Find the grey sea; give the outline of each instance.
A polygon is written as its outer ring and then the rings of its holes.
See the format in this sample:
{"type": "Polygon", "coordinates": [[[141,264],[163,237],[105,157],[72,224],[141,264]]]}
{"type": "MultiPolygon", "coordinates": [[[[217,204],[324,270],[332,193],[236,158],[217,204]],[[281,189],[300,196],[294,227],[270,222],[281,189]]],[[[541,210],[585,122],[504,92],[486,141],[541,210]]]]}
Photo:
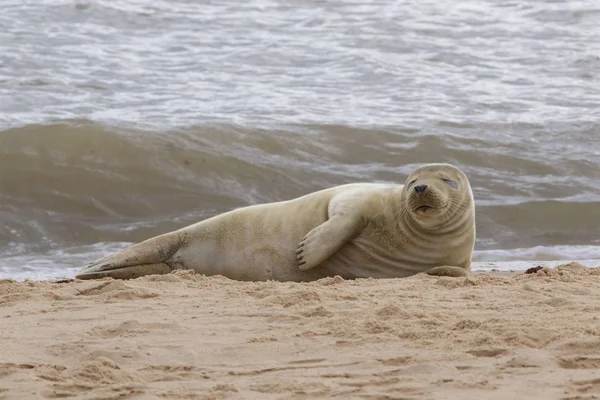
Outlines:
{"type": "Polygon", "coordinates": [[[333,0],[164,1],[160,0],[0,0],[0,278],[43,279],[72,276],[83,264],[138,241],[240,206],[287,199],[330,186],[357,181],[402,182],[413,168],[427,162],[451,162],[463,168],[470,177],[476,199],[477,235],[474,269],[523,268],[537,262],[554,265],[562,260],[600,260],[600,3],[596,0],[337,1],[333,0]]]}

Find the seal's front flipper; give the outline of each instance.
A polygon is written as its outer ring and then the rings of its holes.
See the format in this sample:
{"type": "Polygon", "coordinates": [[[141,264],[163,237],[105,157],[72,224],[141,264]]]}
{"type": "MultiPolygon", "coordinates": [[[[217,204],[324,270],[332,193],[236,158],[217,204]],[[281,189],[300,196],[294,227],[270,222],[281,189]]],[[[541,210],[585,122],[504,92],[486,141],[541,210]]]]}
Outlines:
{"type": "Polygon", "coordinates": [[[462,277],[465,277],[469,275],[468,271],[464,267],[448,266],[438,266],[440,267],[435,267],[425,271],[426,274],[434,276],[462,277]]]}
{"type": "Polygon", "coordinates": [[[307,270],[315,267],[331,256],[350,240],[358,235],[364,227],[364,222],[360,216],[336,215],[310,231],[299,244],[296,252],[296,256],[298,263],[298,267],[302,270],[307,270]]]}
{"type": "Polygon", "coordinates": [[[82,279],[94,279],[106,277],[112,277],[118,279],[128,279],[151,274],[162,274],[170,272],[173,269],[164,263],[180,248],[183,243],[182,236],[178,233],[168,233],[144,241],[127,248],[91,263],[77,273],[75,278],[82,279]]]}

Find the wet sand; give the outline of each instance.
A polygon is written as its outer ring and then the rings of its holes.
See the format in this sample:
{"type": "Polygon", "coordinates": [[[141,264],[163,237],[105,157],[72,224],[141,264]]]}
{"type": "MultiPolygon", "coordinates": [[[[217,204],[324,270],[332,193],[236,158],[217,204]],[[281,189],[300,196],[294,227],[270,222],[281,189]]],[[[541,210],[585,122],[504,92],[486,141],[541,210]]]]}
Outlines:
{"type": "Polygon", "coordinates": [[[600,270],[572,263],[530,274],[489,272],[473,274],[470,278],[441,278],[422,275],[401,279],[347,281],[337,277],[310,283],[238,282],[219,277],[206,277],[187,271],[126,281],[106,280],[55,282],[0,280],[0,399],[37,398],[100,399],[478,399],[600,399],[600,270]]]}

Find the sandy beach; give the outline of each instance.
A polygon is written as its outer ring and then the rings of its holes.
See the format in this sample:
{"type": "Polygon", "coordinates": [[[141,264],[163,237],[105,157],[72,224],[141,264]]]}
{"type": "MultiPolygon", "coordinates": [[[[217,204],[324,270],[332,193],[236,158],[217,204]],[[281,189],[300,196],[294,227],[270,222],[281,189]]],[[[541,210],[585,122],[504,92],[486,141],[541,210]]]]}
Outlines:
{"type": "Polygon", "coordinates": [[[309,283],[237,282],[221,277],[206,277],[187,271],[126,281],[105,280],[54,282],[0,280],[0,399],[66,398],[79,399],[480,399],[600,399],[600,270],[572,263],[532,274],[485,272],[466,278],[441,278],[422,275],[401,279],[351,281],[335,277],[309,283]]]}

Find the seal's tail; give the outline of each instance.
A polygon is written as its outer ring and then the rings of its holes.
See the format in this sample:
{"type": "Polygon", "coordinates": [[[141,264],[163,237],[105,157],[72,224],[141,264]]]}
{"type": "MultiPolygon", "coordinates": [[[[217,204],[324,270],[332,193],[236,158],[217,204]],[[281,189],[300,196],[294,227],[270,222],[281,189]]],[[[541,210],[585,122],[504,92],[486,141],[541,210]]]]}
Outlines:
{"type": "Polygon", "coordinates": [[[79,279],[94,279],[106,277],[111,277],[119,279],[129,279],[152,274],[163,274],[171,272],[174,269],[165,263],[182,245],[182,237],[177,233],[172,232],[151,238],[93,262],[89,264],[79,271],[75,277],[79,279]]]}

